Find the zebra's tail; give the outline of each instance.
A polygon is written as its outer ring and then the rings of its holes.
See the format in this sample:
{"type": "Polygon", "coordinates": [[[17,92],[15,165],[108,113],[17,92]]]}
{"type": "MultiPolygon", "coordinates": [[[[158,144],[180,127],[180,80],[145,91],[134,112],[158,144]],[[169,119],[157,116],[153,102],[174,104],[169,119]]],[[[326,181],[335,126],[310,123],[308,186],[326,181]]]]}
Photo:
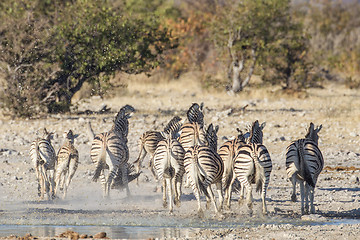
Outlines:
{"type": "Polygon", "coordinates": [[[298,147],[298,153],[300,164],[300,174],[308,184],[314,188],[315,188],[315,184],[312,177],[308,167],[305,161],[304,154],[304,146],[303,146],[299,149],[298,147]]]}
{"type": "Polygon", "coordinates": [[[202,167],[200,165],[197,157],[195,154],[194,158],[193,167],[193,179],[196,186],[200,193],[204,193],[208,199],[210,197],[206,188],[208,187],[206,185],[205,187],[204,181],[206,178],[206,174],[202,167]]]}
{"type": "Polygon", "coordinates": [[[100,154],[98,155],[97,164],[94,175],[92,179],[92,181],[96,182],[100,176],[102,170],[105,169],[106,169],[106,163],[105,159],[106,155],[106,147],[104,143],[101,145],[100,154]]]}
{"type": "Polygon", "coordinates": [[[36,158],[39,165],[44,165],[45,163],[44,159],[41,157],[41,154],[39,146],[39,141],[37,141],[36,140],[35,145],[36,158]]]}

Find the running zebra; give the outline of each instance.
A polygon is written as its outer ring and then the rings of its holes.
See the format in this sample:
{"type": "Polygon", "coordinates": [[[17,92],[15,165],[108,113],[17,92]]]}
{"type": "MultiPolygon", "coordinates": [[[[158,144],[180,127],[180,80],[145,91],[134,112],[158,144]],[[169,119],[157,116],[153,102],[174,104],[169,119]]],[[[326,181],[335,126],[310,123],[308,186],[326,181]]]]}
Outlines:
{"type": "Polygon", "coordinates": [[[305,138],[294,141],[287,147],[286,159],[286,163],[287,177],[291,180],[293,187],[293,191],[291,196],[291,200],[296,203],[296,182],[298,181],[300,185],[301,203],[301,214],[308,214],[309,210],[309,198],[310,200],[310,212],[315,214],[315,210],[313,202],[314,198],[314,189],[319,175],[323,168],[324,162],[322,154],[318,146],[318,141],[319,137],[318,134],[322,127],[321,125],[315,128],[313,123],[310,123],[310,126],[306,135],[305,138]],[[305,200],[305,208],[304,205],[304,198],[305,200]]]}
{"type": "MultiPolygon", "coordinates": [[[[157,175],[155,173],[153,167],[153,157],[158,144],[160,141],[165,140],[164,134],[170,134],[170,132],[176,133],[176,137],[182,125],[181,118],[177,116],[174,116],[165,127],[163,131],[163,133],[159,131],[153,131],[153,130],[145,132],[140,138],[140,150],[139,155],[137,159],[134,163],[135,164],[137,173],[140,173],[141,165],[148,152],[150,154],[149,167],[155,179],[157,175]]],[[[137,185],[138,183],[138,178],[137,180],[137,185]]]]}
{"type": "Polygon", "coordinates": [[[32,161],[36,171],[36,175],[38,183],[38,194],[42,200],[46,192],[48,200],[55,198],[54,189],[55,185],[54,180],[54,171],[56,163],[56,154],[54,149],[51,143],[53,132],[48,132],[45,127],[43,130],[43,138],[38,138],[32,142],[30,149],[30,157],[32,161]]]}
{"type": "Polygon", "coordinates": [[[100,176],[105,198],[110,196],[110,191],[114,178],[118,175],[116,171],[121,170],[122,182],[126,189],[126,193],[129,198],[130,194],[128,183],[128,167],[129,151],[127,145],[127,139],[129,123],[128,120],[135,111],[134,107],[127,105],[120,109],[115,119],[113,126],[109,132],[97,134],[92,142],[91,153],[91,158],[96,167],[96,169],[92,180],[96,182],[100,176]]]}
{"type": "Polygon", "coordinates": [[[74,145],[74,139],[78,137],[78,134],[73,134],[72,130],[68,130],[70,131],[64,133],[65,139],[64,143],[58,152],[57,159],[57,164],[55,170],[55,182],[56,184],[55,193],[56,196],[58,189],[63,190],[63,199],[67,198],[66,197],[68,188],[73,177],[78,167],[79,158],[79,154],[77,150],[74,145]]]}
{"type": "Polygon", "coordinates": [[[168,190],[169,202],[169,211],[173,213],[173,202],[176,206],[180,206],[181,187],[182,181],[183,176],[185,171],[184,166],[184,156],[185,152],[181,145],[176,139],[173,133],[169,133],[165,139],[160,141],[157,146],[156,150],[154,154],[154,167],[158,175],[158,178],[163,181],[163,206],[166,207],[167,205],[167,198],[166,193],[168,190]]]}
{"type": "Polygon", "coordinates": [[[270,176],[272,169],[272,164],[271,160],[270,155],[266,147],[262,144],[263,140],[263,135],[262,131],[265,126],[265,122],[260,126],[257,120],[253,123],[249,139],[249,143],[242,146],[238,149],[238,154],[236,157],[234,165],[234,171],[237,178],[246,191],[246,197],[247,205],[249,208],[250,214],[252,214],[252,188],[251,184],[255,183],[256,187],[256,191],[261,192],[263,214],[267,214],[266,202],[265,201],[266,195],[266,191],[270,180],[270,176]]]}
{"type": "MultiPolygon", "coordinates": [[[[240,147],[246,144],[245,142],[245,138],[241,130],[237,127],[238,134],[233,140],[229,140],[224,143],[219,149],[218,153],[222,160],[224,165],[224,172],[222,181],[224,192],[224,200],[226,208],[230,210],[230,204],[233,185],[236,180],[237,182],[236,176],[234,172],[234,162],[237,155],[240,147]]],[[[243,193],[243,188],[241,188],[241,197],[243,193]]]]}
{"type": "Polygon", "coordinates": [[[180,134],[179,141],[183,147],[185,151],[185,152],[191,147],[196,145],[200,145],[200,146],[208,144],[206,138],[204,128],[203,102],[200,106],[196,103],[193,103],[192,105],[187,112],[188,123],[183,124],[180,130],[180,134]]]}
{"type": "Polygon", "coordinates": [[[216,142],[217,138],[216,136],[218,128],[214,129],[212,124],[210,124],[206,135],[210,144],[207,146],[201,146],[197,145],[190,147],[188,151],[185,154],[184,164],[185,166],[185,170],[198,203],[198,213],[201,217],[203,214],[200,201],[200,194],[203,193],[205,194],[207,201],[206,207],[209,208],[210,202],[211,200],[213,202],[215,209],[217,213],[221,211],[223,202],[222,185],[222,177],[224,169],[222,161],[220,157],[217,153],[217,149],[216,142]],[[217,206],[211,187],[211,184],[215,184],[218,192],[219,198],[219,206],[217,206]]]}

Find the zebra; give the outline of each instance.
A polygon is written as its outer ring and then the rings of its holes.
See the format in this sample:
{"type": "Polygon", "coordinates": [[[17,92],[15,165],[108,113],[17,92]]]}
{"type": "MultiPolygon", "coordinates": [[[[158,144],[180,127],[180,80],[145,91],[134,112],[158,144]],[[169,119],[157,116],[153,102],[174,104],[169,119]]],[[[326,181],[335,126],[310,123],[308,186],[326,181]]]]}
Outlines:
{"type": "Polygon", "coordinates": [[[209,145],[203,146],[196,145],[189,148],[189,150],[185,153],[184,164],[186,173],[190,181],[191,186],[198,203],[198,213],[201,217],[203,214],[200,201],[200,194],[203,193],[205,194],[207,201],[206,207],[209,208],[210,202],[211,200],[213,202],[216,212],[218,213],[221,211],[223,202],[222,185],[222,177],[224,169],[223,163],[220,157],[217,153],[216,141],[217,137],[216,136],[218,128],[213,128],[213,124],[210,124],[207,130],[206,136],[208,139],[209,145]],[[219,205],[218,207],[215,201],[214,196],[210,184],[215,184],[216,186],[219,197],[219,205]]]}
{"type": "Polygon", "coordinates": [[[203,111],[204,103],[201,103],[200,105],[196,103],[193,103],[191,107],[188,109],[187,114],[187,118],[190,123],[192,123],[196,122],[202,127],[204,127],[204,116],[203,111]]]}
{"type": "Polygon", "coordinates": [[[294,141],[287,147],[286,160],[286,167],[287,175],[292,184],[293,188],[291,200],[296,203],[296,182],[300,182],[301,206],[301,214],[308,214],[309,208],[309,198],[310,200],[310,212],[315,214],[315,210],[313,202],[314,198],[314,190],[318,177],[324,166],[324,162],[322,154],[318,146],[318,141],[319,137],[318,134],[322,127],[322,125],[315,128],[313,123],[311,123],[307,133],[304,138],[294,141]],[[304,204],[304,198],[305,200],[305,207],[304,204]]]}
{"type": "Polygon", "coordinates": [[[74,145],[74,139],[78,137],[78,134],[73,134],[72,130],[70,130],[64,134],[65,138],[65,142],[59,150],[57,156],[57,164],[55,170],[55,184],[56,182],[55,195],[56,195],[58,188],[63,189],[63,199],[67,198],[66,197],[68,188],[73,177],[78,167],[79,159],[79,154],[77,150],[74,145]]]}
{"type": "Polygon", "coordinates": [[[262,144],[263,140],[263,135],[262,131],[265,126],[265,123],[259,125],[258,119],[253,123],[249,139],[249,143],[243,145],[238,148],[238,154],[235,159],[234,167],[234,171],[237,178],[243,187],[246,191],[246,199],[250,214],[252,214],[252,188],[251,184],[254,183],[256,184],[256,191],[261,191],[262,205],[262,210],[263,214],[267,214],[266,201],[265,202],[266,195],[266,191],[270,180],[270,176],[272,169],[272,164],[270,155],[266,147],[262,144]]]}
{"type": "MultiPolygon", "coordinates": [[[[148,152],[151,156],[149,162],[149,168],[156,179],[156,175],[157,176],[154,171],[153,166],[153,157],[158,144],[160,141],[165,140],[164,134],[166,135],[171,133],[172,132],[177,134],[179,132],[180,128],[182,125],[182,119],[178,116],[174,116],[165,127],[163,131],[163,132],[151,130],[144,133],[142,135],[139,140],[140,144],[140,150],[139,155],[136,161],[134,162],[137,173],[140,173],[141,165],[148,152]]],[[[137,185],[138,183],[138,178],[137,180],[137,185]]]]}
{"type": "Polygon", "coordinates": [[[110,189],[113,183],[114,178],[118,175],[118,170],[121,170],[122,183],[126,189],[127,198],[130,194],[128,183],[128,167],[129,151],[127,145],[128,126],[129,124],[128,120],[136,110],[131,105],[127,105],[122,107],[115,118],[114,123],[110,131],[108,132],[97,134],[93,140],[91,150],[91,158],[96,167],[96,169],[92,180],[96,182],[100,176],[104,192],[104,197],[110,197],[110,189]],[[109,170],[106,175],[105,170],[109,170]]]}
{"type": "MultiPolygon", "coordinates": [[[[237,155],[240,147],[246,144],[244,135],[243,135],[242,131],[238,128],[237,127],[238,134],[233,140],[229,140],[227,141],[220,147],[218,152],[224,164],[224,172],[222,181],[224,193],[224,201],[226,205],[225,205],[227,209],[230,209],[230,203],[232,190],[234,182],[237,181],[236,174],[235,176],[234,169],[234,162],[235,158],[237,155]]],[[[241,188],[241,198],[243,193],[243,188],[241,188]]]]}
{"type": "Polygon", "coordinates": [[[38,184],[38,194],[40,197],[40,199],[44,199],[45,192],[47,195],[48,200],[55,198],[54,189],[55,185],[54,180],[54,171],[56,163],[56,154],[54,149],[51,143],[52,135],[53,137],[53,132],[48,132],[46,128],[43,129],[43,138],[38,138],[34,141],[32,143],[30,147],[30,157],[32,161],[36,171],[36,176],[38,184]]]}
{"type": "Polygon", "coordinates": [[[173,201],[176,206],[180,206],[181,187],[182,181],[183,176],[185,172],[184,165],[184,157],[185,153],[183,148],[176,138],[173,133],[169,133],[164,140],[161,140],[158,144],[155,152],[153,157],[154,159],[154,167],[158,175],[158,178],[163,181],[163,206],[166,207],[167,205],[167,198],[166,193],[168,190],[169,200],[169,210],[171,214],[173,211],[173,201]]]}

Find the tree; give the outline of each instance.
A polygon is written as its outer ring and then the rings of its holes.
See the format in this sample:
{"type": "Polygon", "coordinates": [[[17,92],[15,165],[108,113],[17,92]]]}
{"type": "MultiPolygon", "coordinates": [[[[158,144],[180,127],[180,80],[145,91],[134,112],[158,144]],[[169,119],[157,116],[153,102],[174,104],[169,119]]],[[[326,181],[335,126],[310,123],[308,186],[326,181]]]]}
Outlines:
{"type": "MultiPolygon", "coordinates": [[[[138,18],[130,16],[114,10],[106,5],[104,1],[97,0],[92,1],[80,0],[76,1],[70,1],[61,8],[53,8],[58,14],[58,19],[46,18],[47,14],[40,14],[44,11],[37,11],[33,8],[28,9],[19,17],[9,18],[20,24],[30,14],[36,13],[49,23],[41,29],[45,32],[39,31],[39,35],[33,36],[31,30],[27,31],[21,30],[13,32],[10,25],[1,33],[1,49],[10,55],[17,56],[25,49],[20,44],[30,44],[28,51],[34,63],[40,62],[41,69],[36,71],[31,70],[32,76],[22,77],[20,97],[24,97],[23,102],[27,102],[34,107],[45,104],[48,112],[54,112],[69,111],[71,98],[81,87],[85,81],[96,83],[98,86],[102,80],[108,80],[111,75],[118,71],[134,74],[148,72],[159,65],[163,51],[172,47],[168,30],[160,25],[156,18],[149,18],[144,21],[138,18]],[[17,34],[22,33],[19,47],[14,48],[8,44],[13,40],[17,34]],[[36,49],[26,39],[33,39],[39,43],[34,45],[36,49]]],[[[8,100],[8,107],[13,110],[16,115],[32,115],[31,108],[26,114],[20,113],[8,100]]],[[[15,79],[7,75],[8,87],[14,85],[15,79]]],[[[21,63],[17,63],[24,69],[20,73],[29,73],[29,69],[25,69],[21,63]]],[[[1,61],[10,66],[11,58],[1,61]]],[[[11,99],[10,92],[5,92],[6,98],[11,99]]],[[[14,69],[19,70],[15,64],[14,69]]]]}
{"type": "Polygon", "coordinates": [[[271,0],[267,1],[259,0],[234,0],[232,1],[224,1],[217,5],[217,13],[212,25],[213,35],[220,46],[227,50],[230,59],[229,64],[228,77],[232,82],[230,88],[232,92],[238,92],[248,85],[253,74],[255,68],[260,61],[264,58],[264,54],[268,51],[269,45],[278,39],[280,32],[284,31],[283,23],[289,8],[289,0],[271,0]]]}

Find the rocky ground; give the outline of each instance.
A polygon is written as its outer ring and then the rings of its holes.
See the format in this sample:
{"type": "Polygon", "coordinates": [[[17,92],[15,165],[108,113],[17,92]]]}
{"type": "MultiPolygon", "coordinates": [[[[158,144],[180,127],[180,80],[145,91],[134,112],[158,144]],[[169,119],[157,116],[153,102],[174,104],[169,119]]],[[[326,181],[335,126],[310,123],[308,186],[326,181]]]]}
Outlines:
{"type": "MultiPolygon", "coordinates": [[[[295,97],[282,93],[275,88],[256,89],[252,88],[237,96],[202,91],[191,79],[174,82],[155,84],[133,82],[126,92],[118,92],[115,97],[107,99],[95,97],[85,100],[80,100],[75,104],[76,110],[72,115],[54,115],[39,119],[10,119],[4,115],[0,117],[0,222],[0,237],[5,237],[1,231],[8,226],[15,226],[14,235],[25,236],[15,231],[17,226],[95,226],[97,232],[107,229],[107,237],[116,238],[116,226],[130,226],[168,229],[161,232],[149,232],[147,236],[132,234],[129,228],[123,238],[165,237],[193,238],[296,239],[355,239],[360,233],[360,146],[360,93],[329,82],[324,89],[310,89],[307,94],[295,97]],[[267,197],[269,214],[265,217],[261,213],[260,195],[254,193],[255,203],[253,216],[249,216],[246,207],[237,203],[238,196],[234,193],[231,210],[225,210],[222,217],[215,215],[212,207],[205,212],[205,217],[201,219],[196,215],[196,202],[190,189],[184,189],[181,208],[176,208],[172,215],[162,207],[161,190],[148,169],[144,169],[139,179],[139,187],[133,181],[130,185],[132,197],[127,199],[124,192],[115,190],[111,193],[111,199],[103,200],[100,183],[91,182],[94,169],[89,157],[90,141],[86,128],[90,120],[96,133],[110,130],[113,117],[121,106],[129,103],[138,110],[130,120],[129,145],[131,163],[136,160],[139,149],[138,139],[143,132],[152,129],[161,129],[175,114],[185,118],[186,109],[194,102],[205,102],[205,122],[219,125],[219,146],[228,138],[236,134],[236,127],[244,128],[254,120],[267,123],[264,132],[264,142],[271,155],[273,166],[267,197]],[[59,198],[53,201],[40,201],[38,197],[34,169],[29,158],[29,146],[43,127],[55,132],[53,143],[57,151],[63,140],[63,132],[71,129],[80,136],[74,142],[80,153],[80,165],[71,184],[66,200],[59,198]],[[290,201],[291,183],[286,179],[285,162],[285,150],[290,141],[304,136],[310,122],[323,125],[320,135],[319,145],[325,160],[325,168],[319,178],[315,193],[316,215],[300,216],[300,202],[294,203],[290,201]],[[85,115],[84,110],[98,111],[105,104],[112,109],[109,113],[85,115]]],[[[59,237],[59,232],[37,233],[41,237],[59,237]]],[[[147,167],[148,157],[143,164],[147,167]]]]}

